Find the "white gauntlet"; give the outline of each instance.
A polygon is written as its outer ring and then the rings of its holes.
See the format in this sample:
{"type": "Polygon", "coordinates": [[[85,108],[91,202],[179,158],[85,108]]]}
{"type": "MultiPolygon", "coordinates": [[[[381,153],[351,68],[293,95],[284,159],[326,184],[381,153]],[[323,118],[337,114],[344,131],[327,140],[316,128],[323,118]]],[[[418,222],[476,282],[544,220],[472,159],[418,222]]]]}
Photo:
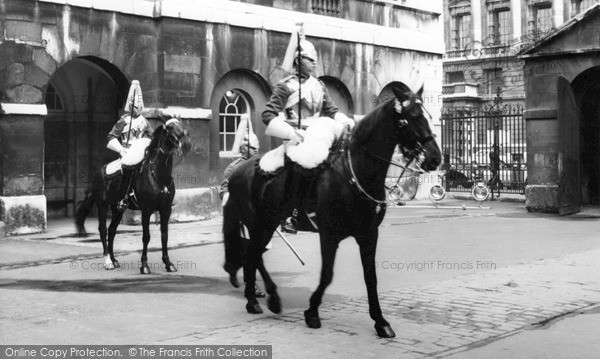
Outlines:
{"type": "Polygon", "coordinates": [[[338,111],[334,116],[334,120],[344,125],[344,126],[349,125],[351,129],[352,128],[353,128],[355,124],[355,121],[351,119],[344,114],[338,111]]]}
{"type": "Polygon", "coordinates": [[[118,153],[122,156],[124,155],[126,151],[125,150],[118,139],[114,138],[110,140],[107,145],[107,148],[114,151],[118,153]]]}
{"type": "Polygon", "coordinates": [[[287,140],[291,139],[295,136],[295,132],[293,127],[287,123],[286,123],[284,119],[283,114],[280,115],[272,119],[269,123],[265,131],[265,134],[271,136],[287,140]]]}

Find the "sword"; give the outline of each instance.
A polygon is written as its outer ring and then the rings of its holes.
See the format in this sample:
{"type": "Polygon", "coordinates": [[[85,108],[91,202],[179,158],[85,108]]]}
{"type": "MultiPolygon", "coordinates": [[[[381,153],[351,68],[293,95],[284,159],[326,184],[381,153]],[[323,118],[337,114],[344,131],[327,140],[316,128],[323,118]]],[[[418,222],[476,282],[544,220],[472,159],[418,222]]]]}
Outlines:
{"type": "Polygon", "coordinates": [[[305,263],[295,249],[291,244],[281,232],[279,229],[276,229],[277,234],[279,235],[292,251],[296,256],[303,266],[305,263]]]}
{"type": "Polygon", "coordinates": [[[134,89],[131,106],[130,115],[130,121],[127,139],[126,144],[126,149],[128,147],[131,133],[132,128],[133,110],[136,97],[136,88],[134,88],[134,89]]]}
{"type": "Polygon", "coordinates": [[[301,124],[302,115],[301,106],[302,101],[301,88],[302,73],[301,64],[301,49],[300,40],[301,42],[300,34],[300,30],[297,34],[298,43],[297,46],[298,55],[297,58],[298,63],[297,66],[298,71],[299,89],[298,115],[298,129],[300,130],[302,129],[301,124]]]}

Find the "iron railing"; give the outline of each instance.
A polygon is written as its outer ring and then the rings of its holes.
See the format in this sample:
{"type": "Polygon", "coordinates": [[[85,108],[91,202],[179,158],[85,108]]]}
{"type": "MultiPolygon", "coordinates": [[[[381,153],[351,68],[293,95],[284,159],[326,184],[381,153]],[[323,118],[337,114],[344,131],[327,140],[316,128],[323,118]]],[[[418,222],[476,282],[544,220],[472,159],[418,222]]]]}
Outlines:
{"type": "Polygon", "coordinates": [[[498,101],[495,105],[482,108],[450,108],[442,111],[442,151],[444,155],[444,161],[442,168],[444,172],[443,183],[447,191],[459,191],[470,192],[473,186],[478,182],[484,182],[490,189],[498,192],[523,194],[527,180],[526,145],[526,132],[522,106],[500,105],[498,101]]]}

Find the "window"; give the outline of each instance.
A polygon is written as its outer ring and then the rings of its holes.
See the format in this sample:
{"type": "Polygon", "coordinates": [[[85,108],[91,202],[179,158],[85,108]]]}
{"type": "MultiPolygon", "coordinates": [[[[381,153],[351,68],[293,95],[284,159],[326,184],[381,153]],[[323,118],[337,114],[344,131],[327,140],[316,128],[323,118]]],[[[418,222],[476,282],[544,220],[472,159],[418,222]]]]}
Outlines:
{"type": "Polygon", "coordinates": [[[219,110],[219,125],[220,147],[220,152],[232,152],[237,128],[240,122],[241,116],[243,114],[250,113],[250,108],[249,103],[244,94],[236,90],[230,90],[225,93],[220,103],[219,110]]]}
{"type": "Polygon", "coordinates": [[[63,108],[61,100],[55,89],[52,84],[49,84],[47,88],[46,94],[45,97],[45,103],[47,107],[48,110],[62,110],[63,108]]]}
{"type": "Polygon", "coordinates": [[[458,15],[454,17],[454,29],[453,33],[454,35],[453,42],[455,45],[455,49],[464,49],[470,44],[471,40],[471,15],[468,13],[464,13],[458,15]]]}
{"type": "Polygon", "coordinates": [[[544,3],[546,4],[541,4],[532,8],[533,16],[533,20],[532,29],[534,38],[540,38],[544,36],[553,28],[552,12],[551,3],[544,3]]]}
{"type": "Polygon", "coordinates": [[[572,0],[572,16],[574,16],[579,13],[586,10],[587,9],[598,3],[600,3],[600,0],[572,0]]]}
{"type": "Polygon", "coordinates": [[[498,87],[502,88],[502,68],[495,68],[491,69],[484,70],[484,78],[485,84],[484,82],[485,93],[489,95],[495,95],[498,87]]]}
{"type": "Polygon", "coordinates": [[[503,9],[501,10],[493,11],[491,15],[492,15],[491,35],[494,43],[496,45],[508,44],[511,39],[511,26],[510,9],[503,9]]]}
{"type": "Polygon", "coordinates": [[[447,75],[447,82],[448,84],[459,83],[463,83],[464,81],[464,72],[460,71],[456,71],[458,72],[448,72],[447,75]]]}

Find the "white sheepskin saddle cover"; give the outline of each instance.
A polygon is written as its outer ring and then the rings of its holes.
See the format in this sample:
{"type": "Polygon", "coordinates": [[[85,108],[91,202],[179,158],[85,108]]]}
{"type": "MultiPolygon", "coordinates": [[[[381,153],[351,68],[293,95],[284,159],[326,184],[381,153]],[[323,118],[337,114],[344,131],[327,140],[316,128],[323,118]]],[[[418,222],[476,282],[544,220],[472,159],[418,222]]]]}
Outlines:
{"type": "Polygon", "coordinates": [[[123,157],[109,163],[106,167],[106,174],[110,175],[114,174],[122,169],[122,165],[128,166],[132,166],[138,164],[143,160],[145,153],[146,148],[150,145],[151,139],[147,138],[142,138],[136,140],[132,142],[130,147],[126,153],[123,157]]]}
{"type": "Polygon", "coordinates": [[[276,148],[266,153],[261,159],[259,163],[261,169],[266,172],[272,172],[282,167],[284,163],[284,152],[290,159],[304,168],[311,169],[316,167],[327,159],[330,149],[334,142],[342,133],[344,128],[343,124],[328,117],[321,117],[308,127],[305,133],[304,140],[301,144],[293,145],[287,143],[276,148]]]}

